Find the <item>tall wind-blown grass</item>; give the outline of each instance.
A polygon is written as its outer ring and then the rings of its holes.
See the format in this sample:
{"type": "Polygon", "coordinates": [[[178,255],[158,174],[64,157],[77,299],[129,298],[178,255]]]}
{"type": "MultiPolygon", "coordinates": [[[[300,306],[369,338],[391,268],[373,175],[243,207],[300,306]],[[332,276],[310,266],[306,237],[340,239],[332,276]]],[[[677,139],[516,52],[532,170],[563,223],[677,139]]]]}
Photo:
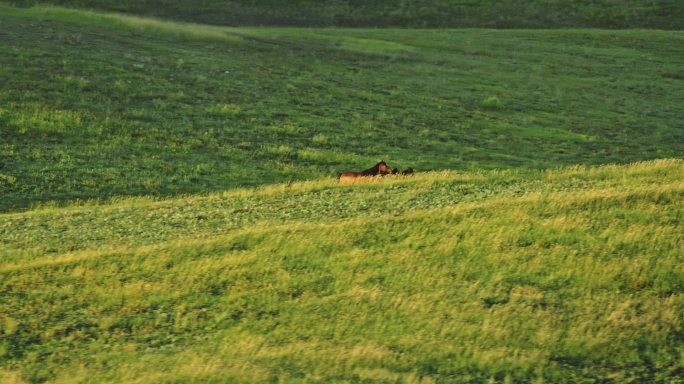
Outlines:
{"type": "Polygon", "coordinates": [[[345,185],[329,180],[273,186],[164,201],[134,199],[0,215],[0,377],[15,382],[389,382],[679,382],[684,368],[684,277],[683,264],[684,163],[680,160],[661,160],[624,166],[574,167],[545,171],[441,172],[406,178],[385,177],[369,184],[345,185]]]}

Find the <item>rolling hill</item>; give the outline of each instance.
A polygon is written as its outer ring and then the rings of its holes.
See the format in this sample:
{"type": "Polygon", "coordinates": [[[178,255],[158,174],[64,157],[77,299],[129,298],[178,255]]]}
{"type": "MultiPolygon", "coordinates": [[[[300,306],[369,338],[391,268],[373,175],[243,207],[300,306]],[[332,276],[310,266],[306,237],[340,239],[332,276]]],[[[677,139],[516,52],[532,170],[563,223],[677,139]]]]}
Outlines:
{"type": "Polygon", "coordinates": [[[277,185],[169,200],[133,199],[0,215],[0,337],[0,377],[31,382],[398,382],[677,382],[683,371],[684,299],[683,257],[684,161],[660,160],[623,166],[571,167],[548,171],[441,172],[386,178],[351,186],[331,180],[277,185]]]}
{"type": "Polygon", "coordinates": [[[0,211],[26,209],[41,203],[146,195],[169,196],[224,190],[230,188],[327,177],[345,169],[364,169],[384,158],[392,166],[431,170],[447,169],[544,168],[577,164],[625,163],[656,158],[680,157],[683,152],[684,81],[683,32],[578,30],[441,30],[224,28],[46,7],[23,8],[0,7],[0,95],[0,211]]]}
{"type": "MultiPolygon", "coordinates": [[[[226,382],[503,383],[679,383],[684,375],[684,55],[684,31],[651,30],[547,29],[390,29],[225,27],[47,6],[20,8],[0,4],[0,383],[222,383],[226,382]],[[348,185],[333,178],[338,171],[366,168],[383,158],[392,167],[417,169],[415,176],[386,176],[348,185]]],[[[228,23],[214,7],[227,2],[202,1],[195,15],[183,11],[188,3],[168,2],[59,2],[65,4],[207,22],[228,23]]],[[[571,2],[593,16],[597,6],[632,17],[677,15],[672,2],[634,2],[640,7],[614,7],[618,2],[571,2]]],[[[335,2],[339,7],[354,5],[368,13],[350,13],[360,25],[380,14],[389,25],[413,25],[426,17],[399,21],[381,11],[387,2],[335,2]]],[[[234,1],[230,5],[266,17],[285,3],[234,1]]],[[[499,12],[522,2],[471,2],[468,7],[499,12]]],[[[328,3],[299,1],[316,18],[331,11],[328,3]]],[[[407,10],[419,3],[404,1],[407,10]]]]}

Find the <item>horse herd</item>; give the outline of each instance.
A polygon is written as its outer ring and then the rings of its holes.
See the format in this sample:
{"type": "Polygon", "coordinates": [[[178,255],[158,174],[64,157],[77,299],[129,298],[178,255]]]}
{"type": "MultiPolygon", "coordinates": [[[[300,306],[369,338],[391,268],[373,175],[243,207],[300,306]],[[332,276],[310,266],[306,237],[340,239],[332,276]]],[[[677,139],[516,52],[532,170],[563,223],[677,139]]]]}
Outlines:
{"type": "Polygon", "coordinates": [[[383,160],[378,163],[374,166],[368,169],[361,171],[348,171],[342,172],[338,174],[338,181],[347,181],[354,180],[358,178],[366,177],[381,176],[389,175],[393,174],[410,175],[414,173],[414,170],[410,167],[402,171],[397,168],[392,169],[383,160]]]}

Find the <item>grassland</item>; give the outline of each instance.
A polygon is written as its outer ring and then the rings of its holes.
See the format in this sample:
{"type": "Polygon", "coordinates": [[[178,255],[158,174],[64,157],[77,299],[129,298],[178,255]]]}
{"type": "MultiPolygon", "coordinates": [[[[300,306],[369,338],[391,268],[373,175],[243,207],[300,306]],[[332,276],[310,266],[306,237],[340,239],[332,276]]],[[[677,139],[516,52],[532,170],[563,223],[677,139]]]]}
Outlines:
{"type": "MultiPolygon", "coordinates": [[[[684,32],[655,30],[506,30],[229,28],[51,7],[16,8],[0,4],[0,383],[219,383],[228,382],[529,383],[683,383],[684,371],[684,77],[684,32]],[[396,167],[412,166],[421,172],[411,177],[389,176],[358,184],[339,184],[333,176],[342,169],[364,169],[381,159],[396,167]]],[[[182,2],[167,1],[169,14],[182,2]]],[[[249,2],[266,8],[278,2],[249,2]]]]}
{"type": "Polygon", "coordinates": [[[384,158],[392,166],[431,170],[447,169],[544,168],[576,164],[624,163],[655,158],[680,157],[684,150],[682,123],[684,111],[683,33],[662,31],[540,30],[438,30],[223,28],[44,7],[22,9],[0,6],[0,212],[27,209],[42,203],[145,195],[172,196],[224,190],[228,188],[322,178],[345,169],[363,169],[384,158]]]}
{"type": "Polygon", "coordinates": [[[429,0],[338,0],[334,1],[306,0],[230,0],[204,0],[200,2],[185,0],[115,0],[12,0],[16,5],[51,4],[160,17],[178,20],[234,26],[309,26],[386,27],[440,27],[461,28],[465,27],[510,28],[555,28],[564,27],[684,29],[684,4],[677,0],[429,0]]]}
{"type": "Polygon", "coordinates": [[[331,179],[236,190],[215,194],[158,201],[140,198],[0,215],[0,379],[18,382],[379,382],[649,382],[678,383],[684,372],[684,225],[684,161],[660,160],[624,166],[572,167],[548,171],[525,170],[424,173],[411,178],[392,177],[357,185],[340,185],[331,179]]]}

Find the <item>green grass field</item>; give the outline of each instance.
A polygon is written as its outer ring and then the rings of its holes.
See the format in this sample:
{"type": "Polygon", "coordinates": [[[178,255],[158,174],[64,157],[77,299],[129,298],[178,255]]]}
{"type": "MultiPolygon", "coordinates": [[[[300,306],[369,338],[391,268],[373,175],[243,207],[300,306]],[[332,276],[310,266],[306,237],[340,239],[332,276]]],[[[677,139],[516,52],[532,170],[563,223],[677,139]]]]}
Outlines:
{"type": "Polygon", "coordinates": [[[90,204],[0,215],[0,303],[0,360],[6,381],[49,382],[488,382],[680,382],[684,371],[684,241],[684,161],[662,160],[624,166],[572,167],[551,171],[437,172],[407,177],[387,177],[372,183],[341,185],[333,180],[278,185],[162,201],[138,198],[101,205],[90,204]]]}
{"type": "Polygon", "coordinates": [[[16,8],[0,4],[0,383],[300,383],[684,383],[684,365],[684,32],[662,30],[321,29],[212,26],[53,7],[16,8]],[[383,158],[393,167],[418,169],[414,176],[388,176],[354,184],[337,183],[336,172],[367,168],[383,158]]]}
{"type": "Polygon", "coordinates": [[[393,166],[430,170],[448,169],[543,168],[576,164],[624,163],[654,158],[679,157],[684,151],[684,59],[679,48],[684,45],[683,32],[574,30],[404,30],[228,28],[191,25],[49,8],[20,9],[0,7],[0,192],[0,212],[29,208],[39,203],[143,195],[171,196],[224,190],[228,188],[329,177],[344,169],[364,169],[383,159],[393,166]]]}

